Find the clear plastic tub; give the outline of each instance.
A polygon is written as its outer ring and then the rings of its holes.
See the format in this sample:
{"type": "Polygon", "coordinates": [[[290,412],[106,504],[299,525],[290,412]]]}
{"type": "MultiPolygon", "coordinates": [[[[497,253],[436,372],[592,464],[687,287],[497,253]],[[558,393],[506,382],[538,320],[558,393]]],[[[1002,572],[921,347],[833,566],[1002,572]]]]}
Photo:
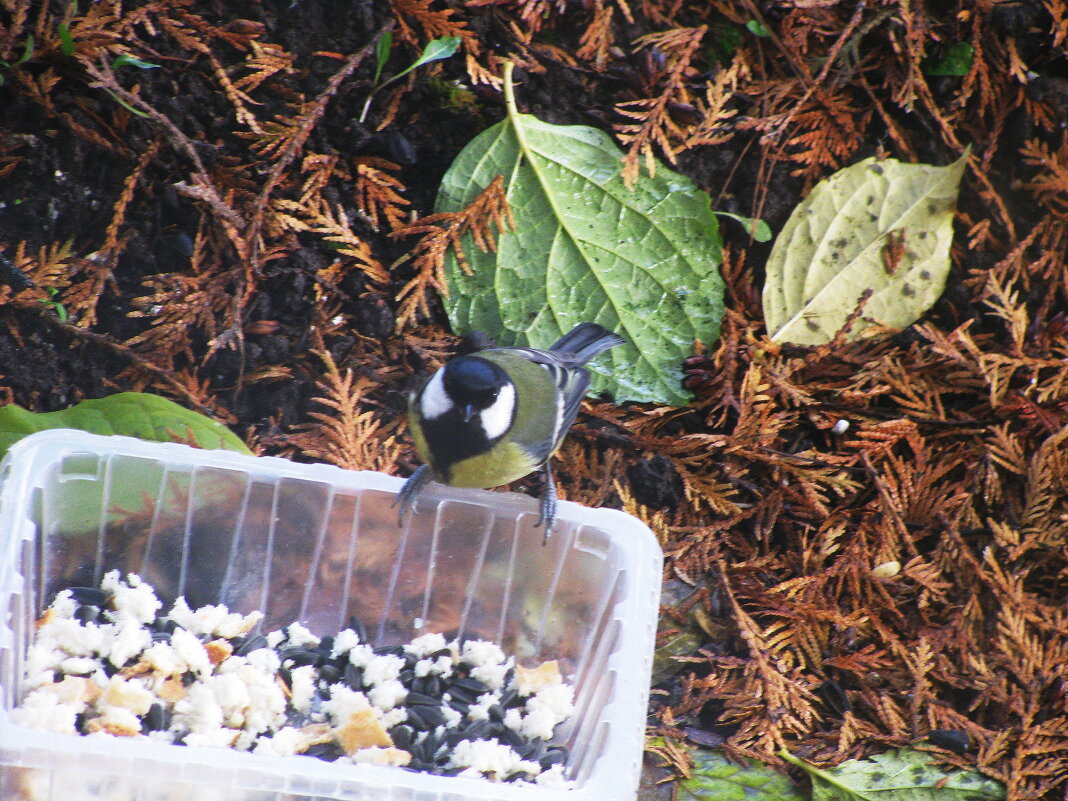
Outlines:
{"type": "Polygon", "coordinates": [[[636,798],[660,586],[662,553],[649,529],[628,514],[561,503],[555,532],[545,547],[534,500],[522,495],[456,490],[430,484],[403,530],[398,528],[395,499],[402,480],[376,473],[363,472],[63,430],[38,433],[15,444],[0,469],[0,800],[9,801],[280,801],[336,799],[387,801],[612,801],[636,798]],[[36,620],[55,592],[69,585],[93,585],[113,568],[145,577],[166,605],[182,594],[192,606],[221,603],[240,613],[263,610],[265,631],[299,620],[320,636],[337,632],[355,614],[378,645],[402,643],[427,631],[496,641],[522,665],[555,658],[576,692],[576,714],[554,738],[569,747],[571,790],[421,774],[390,767],[325,762],[306,756],[271,758],[231,750],[172,746],[125,738],[87,738],[36,731],[14,725],[8,713],[19,700],[23,660],[36,620]]]}

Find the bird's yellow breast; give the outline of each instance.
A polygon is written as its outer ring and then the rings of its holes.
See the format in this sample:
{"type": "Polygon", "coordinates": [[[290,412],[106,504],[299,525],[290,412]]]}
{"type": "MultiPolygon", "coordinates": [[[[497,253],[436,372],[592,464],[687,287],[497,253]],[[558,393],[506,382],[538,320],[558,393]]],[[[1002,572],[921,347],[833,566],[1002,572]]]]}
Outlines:
{"type": "Polygon", "coordinates": [[[539,465],[520,447],[510,442],[502,442],[487,452],[455,463],[451,467],[447,483],[452,486],[468,488],[486,488],[500,486],[522,478],[535,470],[539,465]]]}

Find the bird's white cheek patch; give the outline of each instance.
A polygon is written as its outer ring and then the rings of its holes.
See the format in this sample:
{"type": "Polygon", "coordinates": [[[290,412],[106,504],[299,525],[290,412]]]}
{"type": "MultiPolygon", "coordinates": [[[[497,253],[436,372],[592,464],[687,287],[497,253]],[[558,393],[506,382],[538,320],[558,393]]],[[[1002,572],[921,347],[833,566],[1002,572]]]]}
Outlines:
{"type": "Polygon", "coordinates": [[[491,441],[503,436],[509,429],[512,423],[515,409],[515,387],[509,383],[502,386],[494,403],[480,413],[479,418],[486,436],[491,441]]]}
{"type": "Polygon", "coordinates": [[[439,370],[432,377],[425,387],[420,400],[420,410],[424,419],[431,420],[436,419],[454,408],[454,404],[445,391],[443,381],[443,370],[439,370]]]}

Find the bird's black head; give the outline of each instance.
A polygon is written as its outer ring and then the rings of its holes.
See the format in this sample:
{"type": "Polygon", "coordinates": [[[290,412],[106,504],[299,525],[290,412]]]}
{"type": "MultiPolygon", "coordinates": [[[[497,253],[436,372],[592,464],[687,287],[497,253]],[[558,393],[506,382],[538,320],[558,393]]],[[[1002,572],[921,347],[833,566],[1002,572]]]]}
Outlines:
{"type": "Polygon", "coordinates": [[[511,381],[503,369],[494,363],[476,356],[456,358],[444,367],[443,383],[446,394],[459,410],[465,421],[470,420],[473,416],[493,407],[500,397],[501,390],[506,387],[511,387],[511,381]]]}
{"type": "Polygon", "coordinates": [[[499,365],[473,355],[452,360],[425,385],[418,399],[421,429],[430,453],[430,460],[436,474],[447,481],[452,464],[489,451],[506,435],[514,422],[518,401],[515,387],[508,375],[499,365]]]}

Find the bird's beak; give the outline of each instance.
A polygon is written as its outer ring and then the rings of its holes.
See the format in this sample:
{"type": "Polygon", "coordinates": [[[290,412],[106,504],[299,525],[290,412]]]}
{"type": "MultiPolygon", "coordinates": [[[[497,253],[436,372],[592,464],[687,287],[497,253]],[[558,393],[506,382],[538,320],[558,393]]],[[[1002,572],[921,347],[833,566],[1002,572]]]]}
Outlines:
{"type": "Polygon", "coordinates": [[[462,407],[461,412],[464,422],[469,422],[472,417],[476,414],[477,410],[473,404],[467,404],[462,407]]]}

